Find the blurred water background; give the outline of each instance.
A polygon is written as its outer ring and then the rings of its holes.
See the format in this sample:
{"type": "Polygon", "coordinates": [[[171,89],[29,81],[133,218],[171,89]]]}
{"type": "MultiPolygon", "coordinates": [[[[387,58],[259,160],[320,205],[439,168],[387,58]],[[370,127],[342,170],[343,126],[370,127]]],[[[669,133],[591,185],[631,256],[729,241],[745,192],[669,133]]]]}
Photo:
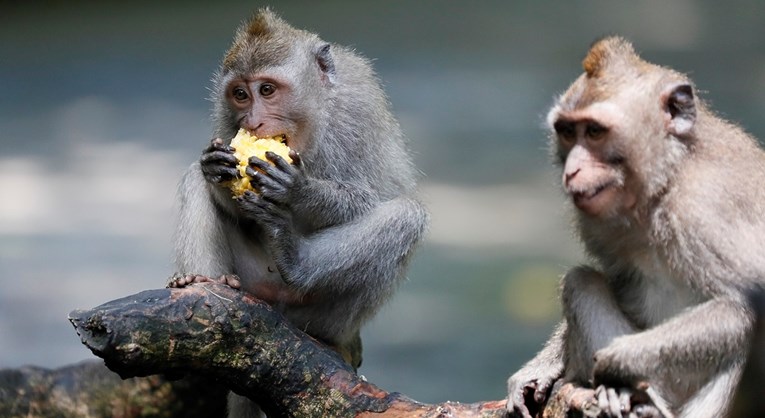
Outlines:
{"type": "Polygon", "coordinates": [[[65,317],[74,308],[86,308],[149,288],[161,287],[171,272],[170,225],[175,186],[186,166],[197,158],[210,137],[208,90],[210,75],[229,43],[235,27],[255,9],[268,4],[295,26],[318,32],[326,40],[352,46],[374,60],[424,177],[420,190],[433,216],[430,232],[397,296],[364,331],[365,362],[360,372],[385,389],[403,392],[421,401],[500,399],[505,396],[505,378],[538,350],[559,317],[557,283],[560,273],[584,259],[568,225],[567,214],[548,160],[542,122],[551,100],[581,72],[580,63],[590,43],[604,34],[621,34],[631,39],[645,58],[690,73],[716,110],[761,138],[765,132],[765,9],[760,1],[491,1],[280,1],[264,2],[0,2],[0,368],[31,364],[52,368],[95,357],[81,344],[65,317]]]}

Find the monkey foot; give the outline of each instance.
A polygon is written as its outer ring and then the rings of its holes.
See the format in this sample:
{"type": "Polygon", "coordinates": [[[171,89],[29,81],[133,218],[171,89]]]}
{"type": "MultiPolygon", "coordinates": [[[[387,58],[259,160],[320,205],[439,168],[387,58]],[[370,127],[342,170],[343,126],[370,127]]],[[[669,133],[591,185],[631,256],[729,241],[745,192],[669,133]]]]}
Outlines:
{"type": "Polygon", "coordinates": [[[182,288],[195,283],[215,282],[226,285],[237,290],[241,288],[241,281],[237,275],[222,275],[217,278],[212,278],[207,276],[192,274],[174,274],[169,280],[166,286],[168,288],[182,288]]]}

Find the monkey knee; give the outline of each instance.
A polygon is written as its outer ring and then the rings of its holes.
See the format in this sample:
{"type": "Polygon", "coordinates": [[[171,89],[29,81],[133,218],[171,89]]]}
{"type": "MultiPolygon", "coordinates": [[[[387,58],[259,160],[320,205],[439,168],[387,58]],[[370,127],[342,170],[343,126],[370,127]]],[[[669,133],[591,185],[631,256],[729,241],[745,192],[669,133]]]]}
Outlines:
{"type": "Polygon", "coordinates": [[[606,292],[608,288],[607,280],[604,274],[588,266],[578,266],[568,271],[564,276],[562,280],[562,296],[564,300],[575,296],[584,293],[588,294],[606,292]]]}
{"type": "Polygon", "coordinates": [[[562,280],[562,286],[561,297],[563,312],[566,317],[571,318],[571,315],[594,303],[601,304],[606,300],[612,299],[606,278],[604,274],[588,266],[578,266],[568,271],[562,280]]]}

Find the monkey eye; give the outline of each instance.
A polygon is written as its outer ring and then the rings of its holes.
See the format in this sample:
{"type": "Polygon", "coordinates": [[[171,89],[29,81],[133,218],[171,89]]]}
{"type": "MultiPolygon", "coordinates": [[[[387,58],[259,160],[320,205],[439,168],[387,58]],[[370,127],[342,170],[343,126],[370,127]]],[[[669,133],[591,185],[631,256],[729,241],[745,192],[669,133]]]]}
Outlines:
{"type": "Polygon", "coordinates": [[[240,102],[244,102],[248,100],[249,99],[249,95],[247,91],[243,88],[241,87],[235,87],[232,92],[232,96],[236,101],[240,102]]]}
{"type": "Polygon", "coordinates": [[[273,94],[276,90],[276,86],[272,84],[268,83],[265,83],[260,86],[259,90],[259,94],[262,96],[267,97],[273,94]]]}
{"type": "Polygon", "coordinates": [[[555,122],[553,126],[556,133],[559,138],[564,141],[568,142],[573,141],[576,136],[576,132],[575,125],[573,122],[562,120],[560,120],[555,122]]]}
{"type": "Polygon", "coordinates": [[[608,131],[609,129],[595,122],[589,122],[586,126],[585,131],[585,135],[589,138],[595,140],[601,139],[608,131]]]}

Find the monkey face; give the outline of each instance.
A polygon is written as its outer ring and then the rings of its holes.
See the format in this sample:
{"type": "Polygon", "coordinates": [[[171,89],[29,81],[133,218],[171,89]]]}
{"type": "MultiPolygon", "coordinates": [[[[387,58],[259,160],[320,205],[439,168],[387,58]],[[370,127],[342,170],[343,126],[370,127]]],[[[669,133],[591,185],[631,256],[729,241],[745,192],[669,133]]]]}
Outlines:
{"type": "Polygon", "coordinates": [[[295,106],[294,89],[288,79],[271,73],[245,77],[237,77],[228,82],[225,88],[225,98],[226,104],[235,117],[228,119],[235,123],[234,129],[244,129],[254,136],[261,137],[268,137],[285,136],[288,147],[300,150],[302,141],[300,121],[304,119],[300,114],[300,106],[295,106]]]}
{"type": "Polygon", "coordinates": [[[587,215],[599,217],[615,215],[633,207],[635,203],[635,195],[626,182],[625,160],[613,145],[615,134],[610,126],[602,123],[606,118],[594,118],[592,111],[585,114],[558,114],[553,124],[559,156],[563,165],[562,182],[564,189],[578,210],[587,215]]]}
{"type": "Polygon", "coordinates": [[[640,206],[646,207],[670,185],[677,170],[688,153],[694,138],[693,130],[696,114],[693,90],[686,77],[671,70],[642,61],[627,44],[617,38],[594,46],[583,63],[585,71],[558,100],[548,115],[548,123],[552,131],[553,149],[562,168],[562,185],[576,207],[582,214],[601,218],[627,214],[640,206]]]}

